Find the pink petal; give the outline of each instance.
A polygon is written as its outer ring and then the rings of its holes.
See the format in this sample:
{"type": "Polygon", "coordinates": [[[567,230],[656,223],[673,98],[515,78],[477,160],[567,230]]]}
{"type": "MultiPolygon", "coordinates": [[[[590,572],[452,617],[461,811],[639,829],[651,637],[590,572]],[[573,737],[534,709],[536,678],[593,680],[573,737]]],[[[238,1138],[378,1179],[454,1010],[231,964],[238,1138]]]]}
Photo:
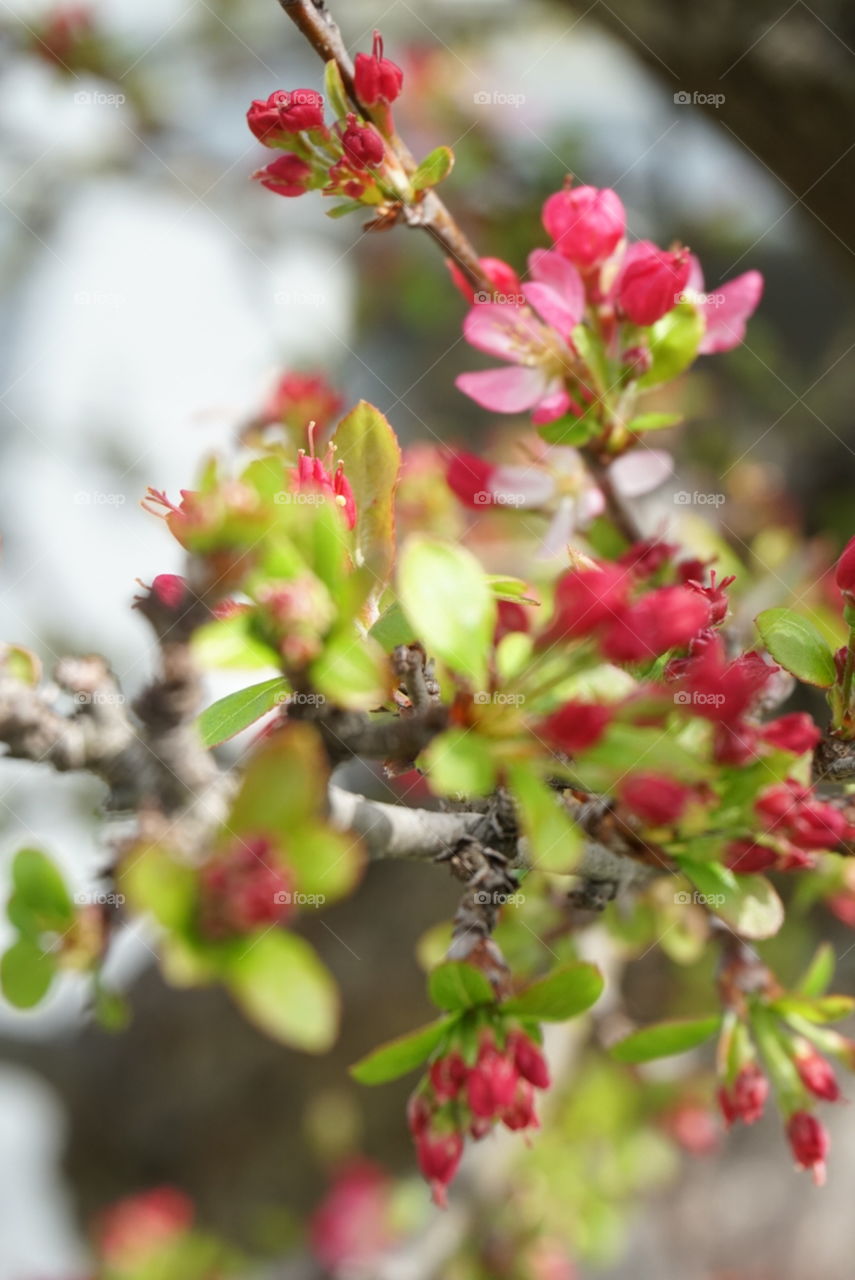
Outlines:
{"type": "Polygon", "coordinates": [[[489,491],[501,502],[504,498],[507,504],[525,508],[541,508],[555,496],[555,478],[539,466],[505,466],[497,466],[489,482],[489,491]]]}
{"type": "Polygon", "coordinates": [[[535,342],[541,347],[542,338],[534,318],[511,307],[501,304],[478,304],[469,311],[463,322],[464,336],[471,345],[487,353],[514,363],[520,363],[524,354],[524,348],[535,342]]]}
{"type": "Polygon", "coordinates": [[[562,499],[535,554],[537,560],[549,559],[561,553],[566,553],[571,536],[577,526],[577,502],[569,496],[562,499]]]}
{"type": "Polygon", "coordinates": [[[738,346],[744,339],[747,321],[755,310],[763,293],[764,281],[761,273],[752,270],[737,277],[707,295],[702,307],[707,327],[699,348],[699,354],[708,354],[726,351],[738,346]]]}
{"type": "Polygon", "coordinates": [[[566,337],[581,320],[585,307],[585,291],[582,279],[576,267],[560,254],[547,250],[535,250],[529,255],[528,264],[534,283],[524,286],[524,293],[528,302],[536,308],[545,321],[566,337]]]}
{"type": "Polygon", "coordinates": [[[549,388],[532,413],[532,419],[535,424],[542,424],[551,422],[565,415],[571,408],[571,399],[563,384],[559,383],[549,388]]]}
{"type": "Polygon", "coordinates": [[[698,293],[703,295],[704,289],[704,279],[702,267],[698,257],[694,254],[689,255],[690,270],[686,290],[698,293]]]}
{"type": "Polygon", "coordinates": [[[610,472],[613,483],[622,496],[630,498],[640,496],[653,490],[665,481],[673,472],[673,458],[665,451],[641,448],[629,451],[611,464],[610,472]]]}
{"type": "Polygon", "coordinates": [[[512,367],[462,374],[457,377],[456,386],[485,409],[506,413],[518,413],[529,409],[541,399],[546,387],[545,375],[540,369],[528,367],[512,367]]]}

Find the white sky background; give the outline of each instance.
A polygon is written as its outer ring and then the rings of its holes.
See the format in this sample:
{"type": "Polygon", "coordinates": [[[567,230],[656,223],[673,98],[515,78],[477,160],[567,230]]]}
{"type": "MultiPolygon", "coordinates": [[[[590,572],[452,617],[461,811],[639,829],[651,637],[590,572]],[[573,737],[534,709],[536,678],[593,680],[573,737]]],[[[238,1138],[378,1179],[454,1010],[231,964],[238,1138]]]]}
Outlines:
{"type": "MultiPolygon", "coordinates": [[[[33,647],[50,667],[54,648],[106,653],[131,694],[146,677],[151,656],[146,628],[128,609],[137,579],[180,568],[179,548],[138,502],[148,483],[172,494],[191,485],[202,454],[227,447],[238,422],[258,404],[278,367],[316,361],[339,374],[355,341],[351,308],[357,218],[334,224],[320,216],[318,196],[287,202],[251,186],[247,177],[264,156],[242,122],[249,99],[290,83],[319,83],[319,68],[305,58],[274,0],[253,0],[228,15],[244,24],[236,36],[219,31],[236,60],[229,78],[212,80],[212,55],[191,37],[210,12],[201,0],[102,0],[96,9],[107,29],[128,40],[129,59],[168,102],[176,128],[147,147],[137,142],[131,106],[75,101],[75,93],[115,92],[116,85],[63,79],[36,59],[17,60],[0,80],[0,116],[6,120],[0,186],[11,215],[0,224],[0,249],[12,282],[0,307],[0,370],[5,418],[0,444],[0,638],[33,647]]],[[[726,213],[749,184],[755,197],[743,214],[761,231],[781,212],[778,195],[712,127],[673,103],[628,54],[584,23],[568,38],[559,25],[513,35],[474,69],[458,63],[463,107],[479,89],[526,96],[523,106],[494,108],[515,149],[547,147],[555,126],[568,119],[607,152],[637,236],[650,232],[641,211],[653,183],[661,200],[679,196],[726,213]]],[[[16,1071],[2,1071],[0,1089],[0,1280],[59,1279],[73,1269],[73,1234],[56,1171],[62,1121],[44,1086],[16,1071]]],[[[10,763],[0,777],[0,867],[23,842],[42,845],[63,863],[75,888],[86,886],[100,859],[88,818],[98,789],[10,763]]],[[[74,1018],[81,994],[71,986],[51,999],[47,1011],[24,1018],[0,1009],[0,1033],[45,1034],[74,1018]]],[[[421,20],[453,4],[392,4],[382,21],[391,53],[397,32],[412,41],[431,39],[421,20]]],[[[388,6],[348,0],[348,31],[368,30],[388,6]]],[[[26,16],[42,6],[3,4],[26,16]]],[[[556,188],[564,173],[555,156],[556,188]]]]}

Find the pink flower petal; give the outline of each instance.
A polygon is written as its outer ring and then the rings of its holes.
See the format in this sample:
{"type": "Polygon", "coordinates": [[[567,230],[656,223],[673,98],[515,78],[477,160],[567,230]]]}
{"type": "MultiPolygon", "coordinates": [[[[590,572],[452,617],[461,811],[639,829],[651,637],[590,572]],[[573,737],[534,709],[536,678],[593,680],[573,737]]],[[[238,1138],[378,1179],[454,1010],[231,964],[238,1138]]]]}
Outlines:
{"type": "Polygon", "coordinates": [[[551,385],[532,413],[532,419],[535,424],[542,424],[551,422],[565,415],[571,408],[571,398],[560,381],[551,385]]]}
{"type": "Polygon", "coordinates": [[[544,320],[566,338],[572,330],[581,320],[585,306],[585,293],[583,281],[576,267],[558,253],[547,250],[535,250],[529,256],[529,270],[535,282],[523,286],[526,299],[537,310],[544,320]]]}
{"type": "Polygon", "coordinates": [[[703,294],[704,290],[704,277],[702,267],[698,257],[694,254],[689,254],[690,269],[689,276],[686,287],[687,291],[703,294]]]}
{"type": "Polygon", "coordinates": [[[456,386],[485,409],[506,413],[518,413],[529,409],[541,399],[546,388],[545,374],[539,369],[528,367],[512,367],[461,374],[456,380],[456,386]]]}
{"type": "Polygon", "coordinates": [[[706,295],[702,307],[707,327],[699,348],[699,354],[711,354],[729,350],[739,345],[744,339],[747,321],[755,310],[763,293],[764,283],[763,277],[759,272],[752,270],[735,278],[719,288],[706,295]]]}
{"type": "Polygon", "coordinates": [[[611,464],[610,472],[613,483],[622,496],[630,498],[640,496],[653,490],[665,481],[673,472],[673,459],[668,452],[641,448],[629,451],[611,464]]]}
{"type": "Polygon", "coordinates": [[[523,508],[535,508],[542,507],[554,497],[556,485],[554,477],[547,471],[538,466],[520,466],[504,465],[496,467],[489,484],[489,491],[501,502],[523,508]]]}
{"type": "Polygon", "coordinates": [[[469,311],[463,322],[463,331],[467,341],[479,350],[514,363],[520,363],[524,355],[524,349],[533,342],[542,346],[542,339],[535,318],[512,307],[500,304],[478,304],[469,311]]]}

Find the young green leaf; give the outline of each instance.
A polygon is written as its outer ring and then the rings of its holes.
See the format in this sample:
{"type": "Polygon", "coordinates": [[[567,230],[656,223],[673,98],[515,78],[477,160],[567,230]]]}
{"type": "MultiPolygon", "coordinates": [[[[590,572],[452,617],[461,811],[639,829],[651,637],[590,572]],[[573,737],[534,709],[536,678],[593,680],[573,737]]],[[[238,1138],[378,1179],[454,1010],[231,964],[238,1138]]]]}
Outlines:
{"type": "Polygon", "coordinates": [[[12,864],[12,894],[7,908],[10,918],[23,931],[33,935],[45,930],[63,932],[69,928],[75,917],[75,908],[61,873],[53,861],[39,850],[26,848],[17,853],[12,864]]]}
{"type": "Polygon", "coordinates": [[[609,1048],[610,1056],[619,1062],[637,1064],[686,1052],[705,1042],[718,1032],[721,1021],[719,1014],[703,1018],[664,1021],[641,1029],[625,1037],[609,1048]]]}
{"type": "Polygon", "coordinates": [[[496,772],[488,742],[471,729],[453,728],[436,737],[420,758],[420,765],[429,776],[432,790],[438,794],[451,795],[459,792],[471,795],[487,795],[494,789],[496,772]]]}
{"type": "Polygon", "coordinates": [[[454,671],[468,678],[480,690],[486,685],[488,653],[491,645],[496,615],[496,601],[477,559],[464,548],[423,535],[411,535],[402,548],[399,565],[399,598],[405,614],[429,653],[438,658],[454,671]]]}
{"type": "Polygon", "coordinates": [[[449,175],[454,165],[454,152],[447,146],[439,146],[422,160],[412,175],[410,181],[415,192],[435,187],[449,175]]]}
{"type": "Polygon", "coordinates": [[[784,1015],[794,1014],[812,1023],[821,1024],[834,1022],[849,1017],[855,1009],[855,998],[844,995],[833,995],[821,996],[814,999],[808,998],[792,993],[783,996],[772,1002],[770,1007],[784,1015]]]}
{"type": "Polygon", "coordinates": [[[704,331],[704,319],[698,310],[688,302],[681,302],[652,326],[650,330],[650,351],[652,358],[651,368],[639,379],[638,386],[645,388],[675,378],[695,360],[704,331]]]}
{"type": "Polygon", "coordinates": [[[558,968],[543,978],[533,983],[521,993],[502,1004],[501,1009],[503,1013],[546,1021],[563,1021],[579,1015],[594,1005],[603,991],[604,981],[601,973],[597,967],[589,963],[579,962],[558,968]]]}
{"type": "Polygon", "coordinates": [[[786,670],[803,682],[823,688],[827,688],[834,684],[836,677],[834,658],[831,648],[812,622],[791,610],[783,608],[773,608],[762,612],[756,619],[757,628],[766,647],[773,658],[786,670]]]}
{"type": "Polygon", "coordinates": [[[495,993],[487,977],[480,971],[465,963],[447,963],[440,966],[430,974],[428,988],[430,999],[436,1006],[450,1012],[458,1012],[480,1005],[495,1003],[495,993]]]}
{"type": "Polygon", "coordinates": [[[784,909],[780,898],[770,882],[760,875],[736,875],[728,869],[715,862],[701,862],[683,857],[676,859],[684,873],[698,889],[701,898],[713,913],[718,916],[742,937],[752,940],[760,940],[775,936],[784,921],[784,909]]]}
{"type": "Polygon", "coordinates": [[[344,85],[338,65],[333,58],[325,63],[324,78],[324,87],[326,100],[332,112],[337,120],[344,120],[350,110],[344,85]]]}
{"type": "Polygon", "coordinates": [[[282,677],[275,677],[227,695],[207,707],[198,717],[197,727],[204,746],[210,748],[229,739],[248,727],[276,706],[283,702],[288,692],[288,682],[282,677]]]}
{"type": "Polygon", "coordinates": [[[294,933],[273,929],[253,940],[248,937],[245,948],[229,960],[224,979],[233,996],[251,1022],[275,1039],[307,1052],[322,1053],[334,1042],[338,1026],[339,1004],[335,982],[309,943],[294,933]]]}
{"type": "Polygon", "coordinates": [[[678,413],[660,413],[652,412],[640,415],[629,423],[627,429],[634,433],[640,433],[664,429],[677,425],[682,421],[682,415],[678,413]]]}
{"type": "Polygon", "coordinates": [[[454,1022],[453,1018],[445,1017],[383,1044],[362,1058],[350,1068],[350,1073],[355,1080],[364,1085],[377,1085],[399,1078],[420,1066],[440,1044],[448,1029],[454,1022]]]}
{"type": "Polygon", "coordinates": [[[836,959],[833,946],[828,942],[823,942],[818,947],[808,967],[796,988],[797,993],[804,997],[815,998],[822,996],[827,989],[833,977],[836,963],[836,959]]]}
{"type": "Polygon", "coordinates": [[[39,944],[22,936],[5,952],[0,963],[0,987],[6,1000],[16,1008],[29,1009],[38,1004],[48,991],[56,970],[56,961],[52,954],[44,952],[39,944]]]}
{"type": "Polygon", "coordinates": [[[319,656],[311,665],[311,682],[316,689],[337,705],[350,709],[369,711],[383,705],[391,691],[391,672],[382,647],[370,637],[360,637],[354,629],[349,632],[340,631],[329,638],[319,656]]]}
{"type": "Polygon", "coordinates": [[[583,845],[581,832],[563,807],[557,794],[544,783],[527,764],[510,764],[508,771],[511,787],[520,809],[521,822],[528,845],[528,861],[539,870],[570,874],[577,864],[583,845]]]}
{"type": "Polygon", "coordinates": [[[394,500],[401,464],[401,453],[395,433],[383,414],[365,401],[361,402],[340,422],[333,437],[338,462],[344,464],[344,471],[353,491],[357,512],[354,534],[357,566],[366,566],[375,577],[372,599],[377,600],[391,573],[395,554],[394,500]]]}

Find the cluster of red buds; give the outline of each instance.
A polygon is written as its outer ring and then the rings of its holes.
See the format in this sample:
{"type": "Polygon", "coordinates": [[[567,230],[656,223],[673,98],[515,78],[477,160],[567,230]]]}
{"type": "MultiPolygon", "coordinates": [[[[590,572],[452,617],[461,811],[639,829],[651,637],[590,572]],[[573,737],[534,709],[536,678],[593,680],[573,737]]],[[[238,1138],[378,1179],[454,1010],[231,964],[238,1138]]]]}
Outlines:
{"type": "Polygon", "coordinates": [[[535,1105],[535,1089],[546,1089],[550,1082],[548,1068],[537,1042],[521,1027],[482,1027],[473,1058],[468,1059],[464,1045],[448,1046],[433,1062],[427,1074],[411,1097],[408,1106],[408,1122],[416,1147],[418,1163],[438,1205],[446,1205],[447,1189],[459,1167],[466,1135],[479,1141],[499,1122],[514,1131],[539,1128],[535,1105]]]}
{"type": "Polygon", "coordinates": [[[383,56],[382,37],[375,31],[372,54],[358,53],[355,68],[354,91],[365,116],[348,108],[340,76],[333,81],[336,90],[330,102],[338,117],[330,129],[325,122],[323,95],[312,89],[277,90],[265,100],[253,100],[246,116],[250,130],[264,146],[282,150],[283,154],[253,175],[266,188],[285,197],[296,197],[311,189],[322,189],[325,194],[374,205],[399,195],[399,185],[407,180],[386,140],[395,135],[390,106],[402,90],[403,72],[395,63],[383,56]]]}
{"type": "MultiPolygon", "coordinates": [[[[341,511],[348,529],[353,529],[356,522],[357,510],[352,488],[344,473],[344,464],[340,461],[336,467],[334,449],[331,444],[323,460],[315,456],[312,443],[312,451],[307,455],[304,450],[300,450],[296,468],[291,473],[292,493],[304,496],[318,494],[329,498],[341,511]]],[[[310,443],[313,438],[313,423],[309,433],[310,443]]]]}
{"type": "Polygon", "coordinates": [[[797,870],[815,865],[816,853],[831,849],[855,833],[845,815],[832,805],[817,798],[813,789],[792,778],[788,778],[783,782],[764,789],[755,801],[754,811],[762,827],[759,838],[734,840],[728,848],[727,863],[732,870],[742,873],[758,872],[773,868],[780,871],[797,870]]]}
{"type": "Polygon", "coordinates": [[[293,878],[281,856],[266,837],[258,836],[238,841],[200,868],[198,926],[201,934],[210,941],[220,941],[244,935],[258,929],[285,923],[293,913],[293,878]]]}

